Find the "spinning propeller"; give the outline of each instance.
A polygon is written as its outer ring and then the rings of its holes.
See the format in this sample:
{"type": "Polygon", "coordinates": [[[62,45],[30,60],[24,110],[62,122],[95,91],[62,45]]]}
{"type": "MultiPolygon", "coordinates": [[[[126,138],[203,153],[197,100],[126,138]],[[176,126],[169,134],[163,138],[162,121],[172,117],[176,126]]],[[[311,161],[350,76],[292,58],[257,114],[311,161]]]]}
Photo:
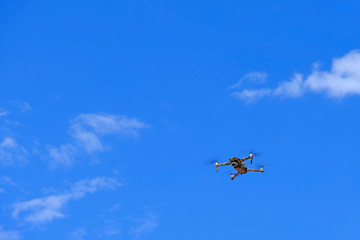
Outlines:
{"type": "Polygon", "coordinates": [[[251,150],[247,152],[250,152],[250,156],[251,160],[250,158],[250,164],[252,164],[254,155],[256,157],[263,155],[263,153],[261,152],[254,151],[254,149],[249,149],[251,150]]]}

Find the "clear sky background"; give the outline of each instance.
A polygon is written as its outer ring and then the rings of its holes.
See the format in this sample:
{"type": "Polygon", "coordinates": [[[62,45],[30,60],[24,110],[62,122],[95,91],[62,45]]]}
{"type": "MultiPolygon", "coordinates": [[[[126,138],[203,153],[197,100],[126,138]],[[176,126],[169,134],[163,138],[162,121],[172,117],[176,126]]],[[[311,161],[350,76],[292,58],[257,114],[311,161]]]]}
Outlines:
{"type": "Polygon", "coordinates": [[[360,164],[359,141],[360,127],[360,1],[58,1],[0,1],[0,240],[37,239],[70,240],[209,239],[360,239],[360,164]],[[205,164],[209,159],[218,158],[221,163],[234,156],[247,157],[251,148],[264,154],[255,158],[252,167],[264,166],[265,173],[249,173],[230,181],[230,167],[220,168],[217,175],[214,166],[205,164]]]}

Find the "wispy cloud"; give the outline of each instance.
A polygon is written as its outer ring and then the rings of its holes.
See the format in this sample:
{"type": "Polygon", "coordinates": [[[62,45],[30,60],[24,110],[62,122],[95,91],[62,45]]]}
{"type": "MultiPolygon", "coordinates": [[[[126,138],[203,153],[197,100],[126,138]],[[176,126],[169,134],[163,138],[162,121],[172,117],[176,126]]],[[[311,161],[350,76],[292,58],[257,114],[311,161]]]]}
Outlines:
{"type": "Polygon", "coordinates": [[[12,105],[13,104],[23,113],[27,112],[32,110],[32,108],[28,102],[22,101],[12,101],[12,105]]]}
{"type": "Polygon", "coordinates": [[[11,177],[6,176],[2,176],[0,179],[0,183],[1,185],[12,186],[17,186],[19,185],[10,178],[11,177]]]}
{"type": "Polygon", "coordinates": [[[79,153],[93,154],[94,153],[106,151],[106,148],[103,142],[103,137],[110,135],[137,136],[139,130],[145,128],[147,125],[135,118],[131,118],[124,115],[96,114],[81,114],[70,121],[71,124],[69,133],[71,137],[72,143],[68,143],[57,147],[48,146],[48,150],[50,157],[50,166],[60,166],[58,165],[69,166],[75,162],[75,155],[79,153]]]}
{"type": "Polygon", "coordinates": [[[118,203],[114,204],[109,210],[108,208],[108,212],[113,213],[111,212],[115,212],[119,210],[121,206],[121,204],[118,203]]]}
{"type": "Polygon", "coordinates": [[[122,185],[118,180],[113,178],[103,177],[98,178],[88,180],[84,180],[77,182],[67,191],[61,194],[51,195],[40,198],[36,198],[28,201],[14,203],[12,206],[13,207],[12,216],[15,218],[21,217],[27,222],[35,224],[39,224],[48,222],[58,218],[62,218],[65,217],[63,210],[67,203],[74,200],[78,200],[82,198],[87,194],[94,193],[100,190],[105,189],[114,189],[122,185]]]}
{"type": "Polygon", "coordinates": [[[29,103],[24,101],[11,101],[6,104],[7,105],[6,109],[1,107],[0,110],[0,117],[3,117],[15,113],[13,112],[21,113],[23,113],[22,114],[32,110],[32,109],[29,103]]]}
{"type": "Polygon", "coordinates": [[[16,140],[10,137],[5,137],[0,143],[0,164],[4,165],[5,166],[15,166],[24,164],[26,162],[26,158],[27,150],[16,142],[16,140]]]}
{"type": "Polygon", "coordinates": [[[152,213],[144,217],[140,218],[132,218],[132,219],[134,223],[133,227],[130,230],[130,234],[134,236],[135,239],[139,239],[143,236],[154,231],[158,226],[159,224],[157,215],[156,215],[152,213]]]}
{"type": "Polygon", "coordinates": [[[56,167],[60,165],[65,166],[72,166],[75,161],[75,160],[74,156],[76,152],[76,148],[72,145],[70,144],[66,144],[56,148],[57,147],[48,146],[48,150],[50,158],[49,164],[52,168],[56,167]]]}
{"type": "Polygon", "coordinates": [[[231,86],[232,89],[237,88],[241,86],[243,82],[247,81],[259,84],[263,84],[268,76],[267,73],[263,72],[251,72],[246,74],[235,84],[231,86]]]}
{"type": "Polygon", "coordinates": [[[69,237],[70,237],[70,240],[84,240],[87,234],[85,229],[83,228],[78,228],[76,229],[71,233],[69,237]]]}
{"type": "Polygon", "coordinates": [[[2,117],[8,115],[8,112],[0,110],[0,117],[2,117]]]}
{"type": "Polygon", "coordinates": [[[344,56],[333,60],[331,70],[329,71],[322,71],[317,67],[315,67],[312,73],[308,76],[305,79],[301,73],[294,74],[293,78],[289,81],[281,82],[276,89],[267,88],[257,89],[245,89],[241,91],[233,92],[233,95],[242,100],[249,102],[253,102],[267,96],[273,97],[292,98],[298,98],[303,96],[306,92],[325,93],[327,97],[340,99],[347,96],[356,95],[360,95],[360,50],[353,50],[344,56]]]}
{"type": "Polygon", "coordinates": [[[106,224],[103,229],[100,236],[101,236],[103,239],[105,235],[106,237],[106,238],[110,236],[114,236],[122,234],[121,228],[121,224],[117,221],[116,220],[114,221],[107,221],[106,224]]]}
{"type": "Polygon", "coordinates": [[[136,136],[139,130],[147,126],[135,118],[130,118],[126,116],[120,115],[98,114],[81,114],[71,121],[71,133],[72,137],[76,140],[77,144],[83,148],[86,151],[90,153],[92,152],[103,151],[104,147],[101,140],[101,137],[107,135],[119,135],[136,136]]]}
{"type": "Polygon", "coordinates": [[[0,240],[17,240],[21,239],[21,238],[18,232],[16,231],[5,231],[1,225],[0,228],[0,240]]]}
{"type": "Polygon", "coordinates": [[[240,92],[234,92],[233,95],[239,99],[240,99],[249,103],[255,102],[266,96],[270,95],[273,92],[269,89],[260,89],[256,90],[246,89],[240,92]]]}

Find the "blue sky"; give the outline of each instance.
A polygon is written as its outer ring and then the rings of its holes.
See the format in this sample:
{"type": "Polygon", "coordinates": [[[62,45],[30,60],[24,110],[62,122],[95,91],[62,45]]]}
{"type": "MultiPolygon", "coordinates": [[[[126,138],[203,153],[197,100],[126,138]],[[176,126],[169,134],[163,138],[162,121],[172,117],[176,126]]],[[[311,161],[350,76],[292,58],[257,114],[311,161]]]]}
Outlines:
{"type": "Polygon", "coordinates": [[[356,1],[249,1],[171,1],[0,1],[0,206],[0,240],[36,239],[103,240],[135,239],[220,239],[240,237],[246,239],[360,239],[360,210],[358,204],[360,193],[359,161],[360,83],[360,3],[356,1]],[[205,164],[208,159],[218,158],[223,163],[233,156],[246,157],[251,148],[264,154],[255,158],[252,167],[264,166],[265,173],[249,173],[230,181],[230,168],[222,167],[217,175],[214,167],[205,164]]]}

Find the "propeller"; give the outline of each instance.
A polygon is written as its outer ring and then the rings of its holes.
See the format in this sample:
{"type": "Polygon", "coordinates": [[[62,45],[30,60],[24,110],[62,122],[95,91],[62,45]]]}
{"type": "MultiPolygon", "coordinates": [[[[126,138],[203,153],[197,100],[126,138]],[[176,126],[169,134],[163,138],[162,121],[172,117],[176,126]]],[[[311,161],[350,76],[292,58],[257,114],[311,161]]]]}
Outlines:
{"type": "Polygon", "coordinates": [[[254,156],[258,157],[263,155],[263,152],[259,152],[253,149],[250,149],[250,151],[247,151],[253,154],[253,156],[254,156]]]}
{"type": "Polygon", "coordinates": [[[253,157],[258,157],[264,154],[261,152],[259,152],[253,149],[248,149],[249,151],[247,152],[250,152],[250,156],[251,158],[250,163],[251,165],[253,161],[253,157]]]}
{"type": "Polygon", "coordinates": [[[205,161],[206,165],[214,165],[217,161],[218,163],[220,158],[211,158],[209,159],[208,159],[205,161]]]}

